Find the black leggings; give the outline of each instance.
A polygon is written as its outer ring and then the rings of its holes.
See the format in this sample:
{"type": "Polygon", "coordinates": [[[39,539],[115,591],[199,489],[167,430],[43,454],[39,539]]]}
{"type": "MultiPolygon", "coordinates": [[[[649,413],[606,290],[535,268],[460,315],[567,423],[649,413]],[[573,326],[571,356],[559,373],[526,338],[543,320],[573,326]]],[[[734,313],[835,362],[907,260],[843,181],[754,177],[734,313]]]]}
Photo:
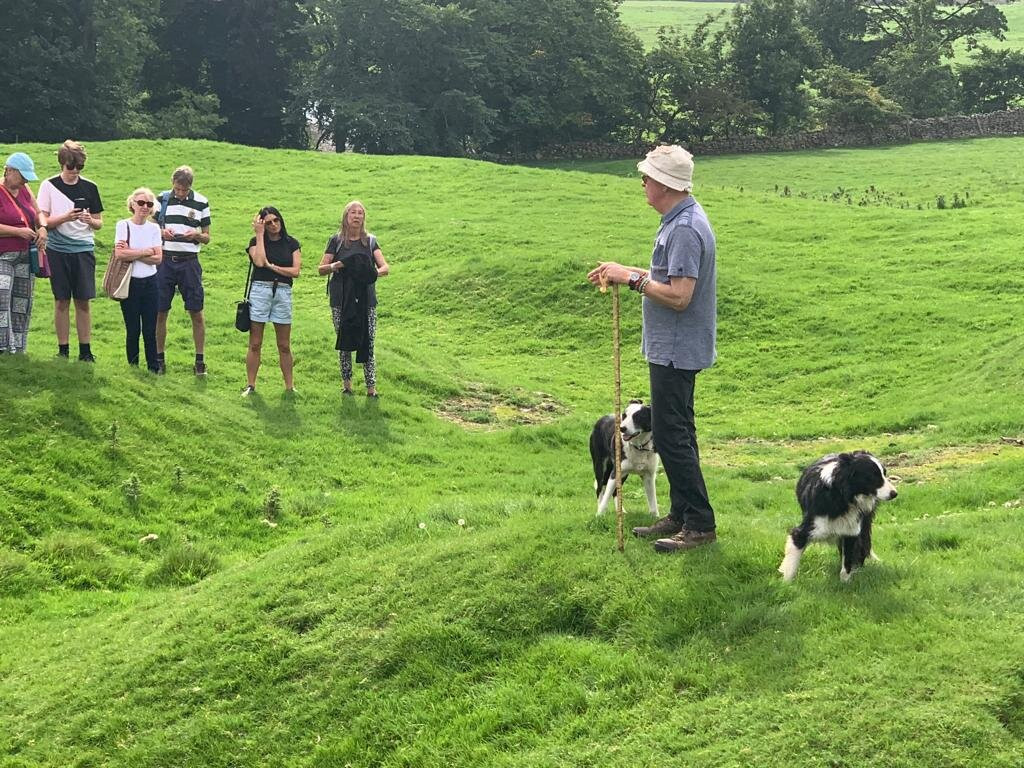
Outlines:
{"type": "Polygon", "coordinates": [[[132,365],[139,365],[139,344],[140,330],[143,339],[147,368],[155,373],[158,369],[156,342],[156,323],[158,304],[158,283],[156,274],[145,278],[131,278],[128,297],[120,302],[126,330],[125,348],[128,362],[132,365]]]}

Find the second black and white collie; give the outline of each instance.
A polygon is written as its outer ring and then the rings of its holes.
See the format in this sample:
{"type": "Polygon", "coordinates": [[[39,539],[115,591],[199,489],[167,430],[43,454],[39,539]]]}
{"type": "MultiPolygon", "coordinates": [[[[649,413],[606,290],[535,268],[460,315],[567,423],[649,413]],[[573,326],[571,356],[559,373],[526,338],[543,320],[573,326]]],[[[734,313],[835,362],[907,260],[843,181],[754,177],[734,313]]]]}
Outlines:
{"type": "Polygon", "coordinates": [[[826,455],[803,471],[796,487],[796,495],[803,513],[802,523],[791,530],[786,542],[784,558],[778,570],[788,582],[795,577],[803,551],[809,543],[826,540],[837,540],[841,563],[839,575],[842,581],[847,581],[854,570],[862,565],[868,557],[876,559],[871,544],[871,531],[874,514],[879,502],[893,499],[898,495],[880,461],[866,451],[826,455]]]}
{"type": "Polygon", "coordinates": [[[614,460],[615,440],[621,440],[622,449],[621,470],[623,484],[630,474],[638,474],[642,479],[649,510],[653,517],[659,517],[655,487],[655,479],[659,462],[653,440],[651,420],[651,408],[639,400],[631,400],[622,415],[620,435],[615,435],[615,420],[612,414],[603,416],[595,423],[590,438],[590,448],[595,478],[595,488],[598,500],[596,515],[603,515],[615,491],[614,460]]]}

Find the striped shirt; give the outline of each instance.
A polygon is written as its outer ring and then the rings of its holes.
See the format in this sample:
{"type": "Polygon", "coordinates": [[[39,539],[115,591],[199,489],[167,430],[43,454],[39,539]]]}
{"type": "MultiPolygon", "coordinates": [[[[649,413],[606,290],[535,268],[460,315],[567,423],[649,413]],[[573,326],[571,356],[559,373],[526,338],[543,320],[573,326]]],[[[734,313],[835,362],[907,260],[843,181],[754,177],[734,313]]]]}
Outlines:
{"type": "MultiPolygon", "coordinates": [[[[158,197],[154,214],[159,220],[163,199],[169,200],[163,222],[158,223],[176,234],[199,231],[210,226],[210,208],[208,200],[191,189],[185,201],[178,200],[168,191],[162,192],[158,197]]],[[[170,240],[164,240],[163,252],[165,256],[173,254],[198,254],[202,245],[197,242],[170,240]]]]}

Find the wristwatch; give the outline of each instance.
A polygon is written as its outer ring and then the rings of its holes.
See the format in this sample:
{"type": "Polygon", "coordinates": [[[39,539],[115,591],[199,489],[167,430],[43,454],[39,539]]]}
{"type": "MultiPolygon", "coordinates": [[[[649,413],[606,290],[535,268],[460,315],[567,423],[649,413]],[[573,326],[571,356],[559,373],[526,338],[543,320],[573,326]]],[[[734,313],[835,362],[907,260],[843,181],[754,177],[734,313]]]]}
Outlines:
{"type": "Polygon", "coordinates": [[[642,278],[642,274],[637,272],[630,272],[628,280],[628,288],[635,291],[641,278],[642,278]]]}

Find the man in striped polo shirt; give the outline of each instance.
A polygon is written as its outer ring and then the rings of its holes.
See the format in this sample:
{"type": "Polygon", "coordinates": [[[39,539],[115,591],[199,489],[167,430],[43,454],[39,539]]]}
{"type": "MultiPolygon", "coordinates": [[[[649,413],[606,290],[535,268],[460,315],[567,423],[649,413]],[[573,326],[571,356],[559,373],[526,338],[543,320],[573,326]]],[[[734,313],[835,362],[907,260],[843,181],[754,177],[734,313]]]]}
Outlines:
{"type": "Polygon", "coordinates": [[[165,373],[165,347],[168,315],[176,289],[180,292],[185,308],[191,316],[195,353],[194,374],[203,377],[208,373],[204,358],[205,331],[204,308],[204,293],[199,255],[201,245],[210,242],[210,207],[207,199],[192,189],[194,174],[190,166],[181,166],[172,174],[172,189],[158,195],[154,218],[161,227],[163,242],[163,259],[158,268],[159,301],[156,332],[158,373],[165,373]]]}

